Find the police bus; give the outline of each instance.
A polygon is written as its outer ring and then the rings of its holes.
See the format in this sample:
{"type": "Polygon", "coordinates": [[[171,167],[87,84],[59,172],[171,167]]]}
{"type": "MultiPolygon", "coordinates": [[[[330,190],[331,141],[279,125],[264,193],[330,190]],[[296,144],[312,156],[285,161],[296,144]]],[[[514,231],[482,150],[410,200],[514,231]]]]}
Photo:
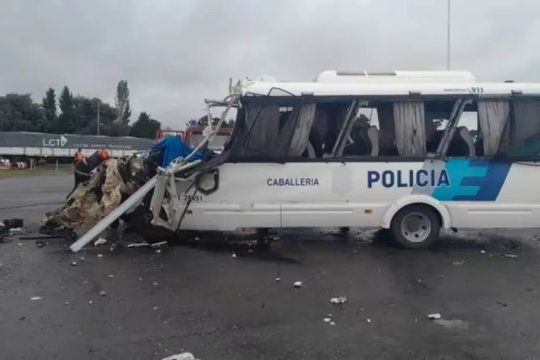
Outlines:
{"type": "Polygon", "coordinates": [[[405,248],[426,248],[437,238],[440,228],[523,228],[540,226],[540,84],[509,82],[480,83],[467,71],[399,71],[384,73],[324,71],[314,82],[281,82],[271,78],[241,81],[222,105],[236,109],[236,126],[222,154],[192,166],[189,171],[159,176],[151,205],[153,223],[174,230],[213,230],[228,231],[243,228],[326,227],[380,227],[390,229],[396,241],[405,248]]]}

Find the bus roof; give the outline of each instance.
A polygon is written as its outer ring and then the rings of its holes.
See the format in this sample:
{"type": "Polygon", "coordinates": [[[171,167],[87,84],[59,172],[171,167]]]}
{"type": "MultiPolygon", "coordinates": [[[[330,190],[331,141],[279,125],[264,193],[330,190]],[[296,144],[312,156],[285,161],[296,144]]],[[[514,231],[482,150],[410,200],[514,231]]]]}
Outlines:
{"type": "Polygon", "coordinates": [[[497,96],[517,94],[530,95],[540,95],[540,83],[500,82],[476,82],[474,77],[470,72],[462,71],[397,71],[380,73],[332,71],[323,71],[314,82],[283,82],[271,77],[264,77],[254,80],[243,80],[242,85],[242,95],[284,96],[288,95],[341,96],[430,95],[454,95],[475,94],[485,96],[493,95],[497,96]]]}

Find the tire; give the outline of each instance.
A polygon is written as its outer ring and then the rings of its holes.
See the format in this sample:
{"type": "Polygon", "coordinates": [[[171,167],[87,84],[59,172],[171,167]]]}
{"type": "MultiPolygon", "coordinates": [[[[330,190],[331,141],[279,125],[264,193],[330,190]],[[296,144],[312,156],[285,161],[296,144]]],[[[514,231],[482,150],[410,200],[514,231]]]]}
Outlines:
{"type": "Polygon", "coordinates": [[[424,249],[429,248],[439,235],[440,225],[440,221],[436,212],[428,206],[418,204],[408,206],[400,210],[393,218],[391,224],[391,229],[394,239],[401,247],[409,249],[424,249]]]}

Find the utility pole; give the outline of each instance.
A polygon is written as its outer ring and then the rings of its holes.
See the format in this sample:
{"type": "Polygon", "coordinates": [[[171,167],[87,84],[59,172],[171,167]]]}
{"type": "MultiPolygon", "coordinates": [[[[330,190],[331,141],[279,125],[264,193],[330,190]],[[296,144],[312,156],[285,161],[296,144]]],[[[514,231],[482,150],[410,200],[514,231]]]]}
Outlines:
{"type": "Polygon", "coordinates": [[[446,58],[447,65],[446,63],[447,70],[450,70],[450,33],[451,27],[450,23],[451,15],[451,0],[447,0],[447,60],[446,58]]]}
{"type": "Polygon", "coordinates": [[[100,135],[100,102],[98,99],[97,108],[97,135],[100,135]]]}

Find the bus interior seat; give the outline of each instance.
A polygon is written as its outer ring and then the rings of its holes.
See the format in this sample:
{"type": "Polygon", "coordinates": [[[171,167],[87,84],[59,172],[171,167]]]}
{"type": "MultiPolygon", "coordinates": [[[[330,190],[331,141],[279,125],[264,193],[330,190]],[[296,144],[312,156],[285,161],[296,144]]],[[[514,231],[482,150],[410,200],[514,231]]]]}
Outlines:
{"type": "Polygon", "coordinates": [[[370,141],[371,145],[371,151],[370,155],[375,157],[379,155],[379,131],[376,126],[370,126],[367,130],[367,136],[370,141]]]}
{"type": "Polygon", "coordinates": [[[475,157],[476,155],[475,147],[473,139],[470,133],[467,128],[462,126],[462,127],[457,127],[447,152],[447,156],[464,156],[475,157]]]}

